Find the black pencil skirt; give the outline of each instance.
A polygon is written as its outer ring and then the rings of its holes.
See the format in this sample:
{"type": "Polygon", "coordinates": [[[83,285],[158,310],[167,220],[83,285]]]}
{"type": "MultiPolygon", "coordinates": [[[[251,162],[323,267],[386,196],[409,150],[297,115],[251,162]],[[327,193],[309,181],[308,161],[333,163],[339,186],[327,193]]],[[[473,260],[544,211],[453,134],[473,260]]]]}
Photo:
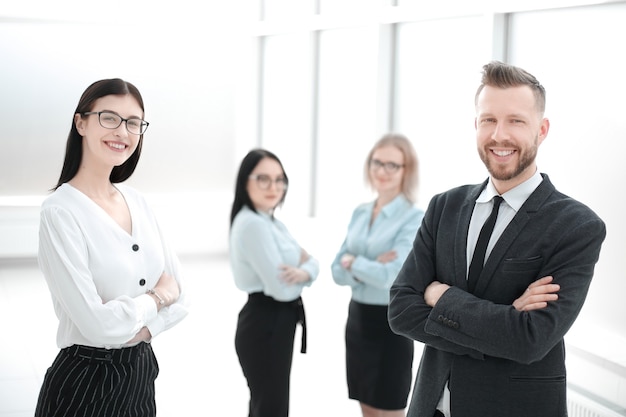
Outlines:
{"type": "Polygon", "coordinates": [[[292,362],[295,332],[297,323],[302,323],[302,353],[306,352],[306,323],[304,317],[304,310],[301,298],[291,302],[280,302],[261,293],[250,294],[247,302],[239,313],[235,341],[236,350],[243,373],[247,380],[250,392],[249,417],[287,417],[289,412],[290,374],[292,362]]]}
{"type": "Polygon", "coordinates": [[[389,327],[387,315],[388,306],[370,305],[351,301],[346,328],[346,364],[349,398],[379,409],[390,410],[400,410],[406,407],[412,379],[412,367],[414,351],[414,344],[412,340],[393,333],[389,327]]]}
{"type": "Polygon", "coordinates": [[[107,349],[76,345],[62,349],[47,372],[41,389],[34,417],[156,417],[155,388],[154,383],[159,371],[158,364],[149,343],[141,343],[133,347],[118,349],[107,349]]]}

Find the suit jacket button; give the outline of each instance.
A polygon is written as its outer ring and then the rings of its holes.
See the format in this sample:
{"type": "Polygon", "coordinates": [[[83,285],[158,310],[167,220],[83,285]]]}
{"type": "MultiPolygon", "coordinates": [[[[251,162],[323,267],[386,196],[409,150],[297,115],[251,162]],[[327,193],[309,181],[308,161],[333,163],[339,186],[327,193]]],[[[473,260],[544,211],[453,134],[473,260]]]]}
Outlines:
{"type": "Polygon", "coordinates": [[[137,244],[133,244],[132,246],[132,250],[136,252],[139,250],[139,246],[137,244]]]}

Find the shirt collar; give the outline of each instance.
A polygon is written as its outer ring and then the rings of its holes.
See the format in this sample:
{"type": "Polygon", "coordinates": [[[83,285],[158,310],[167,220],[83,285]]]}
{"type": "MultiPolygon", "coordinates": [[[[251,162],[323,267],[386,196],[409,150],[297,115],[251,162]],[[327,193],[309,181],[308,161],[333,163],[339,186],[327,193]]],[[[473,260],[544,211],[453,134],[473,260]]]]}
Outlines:
{"type": "MultiPolygon", "coordinates": [[[[532,177],[502,195],[505,202],[517,212],[523,204],[537,187],[542,182],[543,178],[538,170],[536,170],[532,177]]],[[[476,201],[478,203],[485,203],[490,201],[495,196],[499,195],[490,178],[486,187],[485,187],[476,201]]]]}
{"type": "MultiPolygon", "coordinates": [[[[383,213],[387,216],[392,216],[396,212],[402,207],[408,203],[407,198],[402,194],[400,194],[393,199],[393,200],[388,203],[382,208],[381,213],[383,213]]],[[[372,204],[372,210],[375,204],[375,200],[372,204]]]]}
{"type": "Polygon", "coordinates": [[[263,218],[268,220],[273,221],[274,217],[272,213],[265,212],[261,210],[252,210],[249,206],[245,205],[242,208],[242,210],[247,210],[247,211],[255,213],[263,218]]]}

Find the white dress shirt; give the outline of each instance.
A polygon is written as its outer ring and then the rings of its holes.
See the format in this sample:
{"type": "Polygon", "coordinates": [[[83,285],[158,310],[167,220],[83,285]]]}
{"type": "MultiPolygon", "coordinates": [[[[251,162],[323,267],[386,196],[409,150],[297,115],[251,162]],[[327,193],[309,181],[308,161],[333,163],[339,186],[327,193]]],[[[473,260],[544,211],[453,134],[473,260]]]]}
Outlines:
{"type": "MultiPolygon", "coordinates": [[[[537,169],[535,174],[530,178],[502,195],[504,202],[500,206],[493,231],[486,249],[485,258],[485,263],[499,238],[517,212],[532,193],[539,185],[542,181],[541,173],[537,169]]],[[[475,207],[471,219],[468,233],[467,250],[467,274],[470,265],[481,228],[489,216],[493,206],[492,199],[499,194],[490,179],[480,195],[476,201],[475,207]]]]}

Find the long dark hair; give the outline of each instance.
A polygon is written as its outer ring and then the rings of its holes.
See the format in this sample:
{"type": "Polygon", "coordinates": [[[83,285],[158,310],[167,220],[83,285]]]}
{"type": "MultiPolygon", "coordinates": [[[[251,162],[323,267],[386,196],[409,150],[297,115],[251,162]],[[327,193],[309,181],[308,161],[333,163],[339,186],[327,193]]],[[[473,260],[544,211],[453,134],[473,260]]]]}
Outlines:
{"type": "MultiPolygon", "coordinates": [[[[257,148],[250,151],[243,159],[240,165],[236,181],[234,200],[232,206],[230,220],[231,227],[234,219],[241,209],[245,206],[256,212],[256,210],[250,198],[247,188],[247,184],[251,173],[262,159],[267,158],[275,160],[280,166],[283,172],[284,179],[288,184],[288,177],[279,158],[273,153],[264,149],[257,148]]],[[[287,191],[285,188],[282,197],[277,206],[283,205],[287,191]]]]}
{"type": "MultiPolygon", "coordinates": [[[[82,137],[77,130],[74,115],[79,114],[82,118],[84,113],[92,111],[94,102],[99,98],[110,95],[131,95],[136,99],[143,113],[145,112],[143,100],[139,90],[131,83],[118,78],[113,79],[104,79],[93,83],[84,91],[80,99],[73,116],[71,129],[67,140],[65,157],[63,166],[57,185],[51,190],[55,190],[63,184],[71,180],[77,173],[82,160],[83,142],[82,137]]],[[[143,133],[139,139],[138,146],[132,155],[123,164],[113,168],[109,178],[112,183],[119,183],[128,179],[133,173],[139,160],[141,152],[143,140],[143,133]]]]}

